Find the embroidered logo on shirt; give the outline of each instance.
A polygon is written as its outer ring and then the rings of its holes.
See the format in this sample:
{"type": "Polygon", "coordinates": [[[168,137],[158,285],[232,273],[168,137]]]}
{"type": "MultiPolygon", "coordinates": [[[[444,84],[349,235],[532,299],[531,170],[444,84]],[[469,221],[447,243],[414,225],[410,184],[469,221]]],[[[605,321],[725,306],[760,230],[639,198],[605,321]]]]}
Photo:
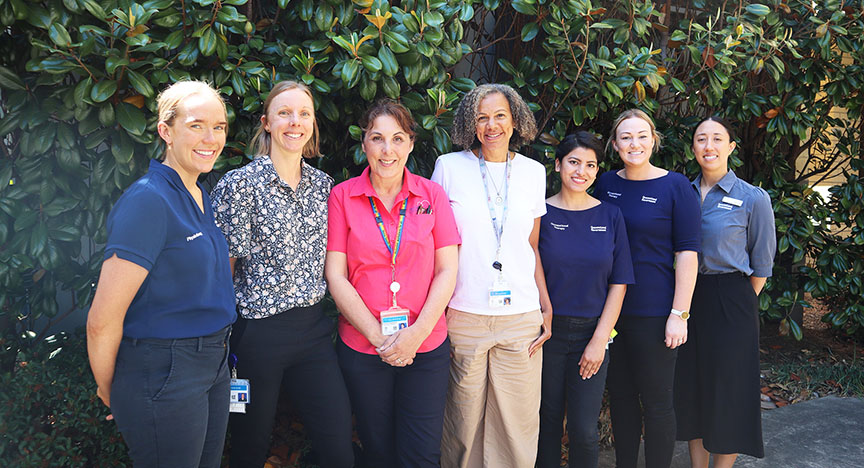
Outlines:
{"type": "Polygon", "coordinates": [[[550,225],[555,229],[561,231],[566,230],[569,226],[569,224],[561,224],[551,223],[550,221],[550,225]]]}
{"type": "Polygon", "coordinates": [[[655,203],[657,202],[657,198],[645,196],[642,196],[641,201],[651,203],[655,203]]]}
{"type": "Polygon", "coordinates": [[[607,191],[607,195],[611,198],[616,199],[620,197],[621,195],[621,193],[619,193],[607,191]]]}
{"type": "Polygon", "coordinates": [[[194,234],[186,237],[187,242],[189,242],[197,238],[202,236],[203,234],[202,232],[198,232],[194,234]]]}
{"type": "Polygon", "coordinates": [[[720,202],[717,206],[719,208],[727,210],[731,210],[733,209],[732,205],[725,203],[720,202]]]}
{"type": "Polygon", "coordinates": [[[590,226],[591,233],[592,232],[606,232],[607,228],[606,226],[590,226]]]}

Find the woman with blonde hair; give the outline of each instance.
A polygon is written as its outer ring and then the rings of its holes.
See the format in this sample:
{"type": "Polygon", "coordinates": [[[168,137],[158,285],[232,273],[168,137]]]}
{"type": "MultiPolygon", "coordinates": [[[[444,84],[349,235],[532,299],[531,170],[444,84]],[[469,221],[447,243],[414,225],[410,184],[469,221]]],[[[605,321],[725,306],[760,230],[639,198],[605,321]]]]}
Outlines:
{"type": "Polygon", "coordinates": [[[216,221],[228,241],[228,253],[233,271],[239,317],[233,341],[237,378],[248,379],[251,391],[244,412],[232,414],[230,425],[231,439],[230,465],[235,467],[262,466],[266,458],[280,391],[284,380],[289,396],[300,414],[319,465],[323,468],[351,467],[353,463],[350,404],[331,340],[333,323],[323,312],[320,302],[327,290],[323,275],[327,233],[327,202],[333,182],[328,175],[306,163],[304,159],[318,156],[318,132],[312,94],[303,83],[284,81],[274,86],[264,103],[264,111],[255,137],[256,157],[252,162],[225,175],[213,190],[212,198],[216,221]]]}
{"type": "Polygon", "coordinates": [[[226,142],[227,122],[225,105],[217,91],[202,81],[182,81],[169,86],[158,96],[158,132],[167,147],[162,161],[150,161],[149,172],[130,186],[119,199],[108,216],[106,248],[98,285],[87,321],[87,347],[99,397],[111,410],[135,466],[220,467],[229,406],[228,338],[235,316],[226,241],[214,222],[207,193],[197,181],[198,176],[211,170],[226,142]]]}
{"type": "Polygon", "coordinates": [[[618,154],[624,165],[623,169],[602,174],[597,180],[594,196],[599,200],[617,205],[624,216],[635,276],[635,284],[628,287],[616,328],[619,333],[611,347],[607,384],[618,468],[635,468],[644,425],[646,468],[669,468],[675,441],[675,419],[672,390],[677,350],[687,339],[687,322],[698,266],[698,253],[700,249],[700,214],[698,198],[683,175],[654,166],[649,159],[659,148],[660,139],[652,119],[641,110],[631,109],[620,114],[614,123],[608,144],[618,154]]]}
{"type": "Polygon", "coordinates": [[[464,95],[454,116],[453,143],[465,149],[438,157],[432,179],[441,184],[448,195],[462,239],[456,287],[446,313],[452,356],[442,452],[442,467],[533,467],[535,462],[539,427],[540,385],[542,362],[541,346],[549,338],[552,315],[538,251],[540,219],[545,213],[546,172],[544,166],[514,151],[532,141],[537,131],[534,117],[524,100],[509,85],[483,84],[464,95]]]}

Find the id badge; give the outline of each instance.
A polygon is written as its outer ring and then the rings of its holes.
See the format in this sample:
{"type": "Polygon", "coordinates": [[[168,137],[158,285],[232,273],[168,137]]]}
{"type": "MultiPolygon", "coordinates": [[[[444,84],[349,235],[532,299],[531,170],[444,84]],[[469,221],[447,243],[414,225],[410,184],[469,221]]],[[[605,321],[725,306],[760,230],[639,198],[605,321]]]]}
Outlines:
{"type": "Polygon", "coordinates": [[[390,309],[380,312],[381,328],[383,335],[388,336],[393,334],[400,330],[408,327],[409,314],[409,310],[401,307],[391,307],[390,309]]]}
{"type": "Polygon", "coordinates": [[[250,384],[248,379],[240,379],[232,378],[230,381],[230,389],[229,408],[230,412],[241,413],[245,413],[245,405],[250,402],[250,384]]]}
{"type": "Polygon", "coordinates": [[[495,280],[489,290],[489,306],[492,308],[501,308],[511,306],[512,297],[511,290],[508,283],[503,278],[499,276],[499,278],[495,280]]]}

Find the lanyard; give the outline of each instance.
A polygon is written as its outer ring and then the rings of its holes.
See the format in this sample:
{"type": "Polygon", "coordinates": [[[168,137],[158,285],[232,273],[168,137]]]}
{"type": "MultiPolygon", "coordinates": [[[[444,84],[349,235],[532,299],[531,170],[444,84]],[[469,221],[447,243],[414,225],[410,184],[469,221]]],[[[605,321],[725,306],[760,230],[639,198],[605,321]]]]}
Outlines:
{"type": "Polygon", "coordinates": [[[402,203],[399,213],[399,222],[396,239],[395,247],[391,245],[385,230],[384,224],[379,211],[372,197],[370,195],[369,199],[377,225],[388,251],[391,255],[391,268],[393,276],[393,280],[395,281],[395,272],[396,258],[400,249],[403,230],[407,206],[407,197],[402,203]]]}
{"type": "Polygon", "coordinates": [[[481,148],[479,151],[479,156],[478,161],[486,195],[487,203],[492,222],[497,244],[495,262],[498,266],[495,268],[500,270],[500,265],[499,260],[504,224],[507,218],[509,199],[509,186],[512,164],[509,151],[508,150],[505,171],[505,181],[503,187],[504,197],[501,220],[499,225],[498,220],[488,186],[487,175],[488,171],[481,148]]]}

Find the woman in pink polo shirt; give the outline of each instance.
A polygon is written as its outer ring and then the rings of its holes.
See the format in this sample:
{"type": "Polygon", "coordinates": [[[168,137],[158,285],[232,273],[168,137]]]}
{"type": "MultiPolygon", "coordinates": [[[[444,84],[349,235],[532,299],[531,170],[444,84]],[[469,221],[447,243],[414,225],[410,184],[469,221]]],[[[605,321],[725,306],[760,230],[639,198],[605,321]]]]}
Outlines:
{"type": "Polygon", "coordinates": [[[358,467],[438,467],[449,366],[449,345],[443,312],[454,290],[460,239],[447,195],[439,185],[409,172],[404,166],[413,147],[415,122],[405,107],[393,101],[383,100],[373,105],[360,122],[364,134],[362,144],[370,166],[360,175],[334,187],[329,200],[328,239],[325,273],[329,288],[340,312],[337,352],[357,419],[358,431],[364,450],[358,467]]]}

